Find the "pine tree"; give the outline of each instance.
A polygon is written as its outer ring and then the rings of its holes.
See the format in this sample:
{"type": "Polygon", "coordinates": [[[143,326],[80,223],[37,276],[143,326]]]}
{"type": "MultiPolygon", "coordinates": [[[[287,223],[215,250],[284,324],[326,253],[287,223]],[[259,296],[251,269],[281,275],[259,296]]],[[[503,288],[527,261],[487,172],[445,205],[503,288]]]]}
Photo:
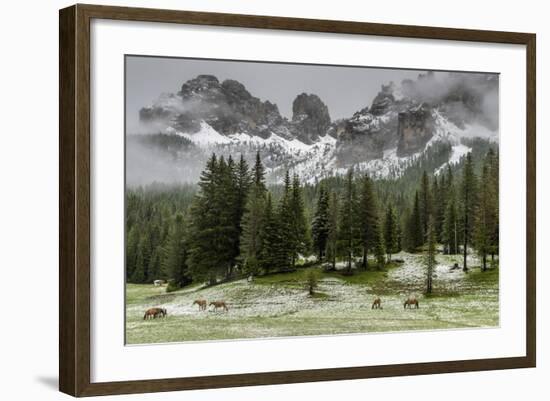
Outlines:
{"type": "Polygon", "coordinates": [[[312,236],[314,247],[318,254],[319,263],[320,261],[321,263],[326,252],[330,229],[329,218],[330,220],[329,207],[329,196],[325,186],[321,184],[315,213],[312,224],[312,236]]]}
{"type": "Polygon", "coordinates": [[[292,187],[288,170],[287,170],[285,175],[284,186],[284,192],[279,204],[278,210],[276,214],[277,221],[277,225],[280,230],[281,239],[280,260],[278,268],[282,270],[287,270],[293,261],[294,253],[297,247],[296,242],[296,238],[294,234],[294,228],[292,219],[294,218],[294,213],[292,207],[292,187]]]}
{"type": "Polygon", "coordinates": [[[420,203],[418,191],[415,192],[413,207],[408,221],[409,250],[415,252],[418,247],[422,246],[424,242],[424,234],[422,224],[420,207],[420,203]]]}
{"type": "Polygon", "coordinates": [[[350,169],[346,176],[340,208],[339,223],[339,242],[346,261],[346,272],[351,275],[352,269],[353,256],[357,249],[358,243],[360,240],[360,228],[357,222],[357,210],[358,204],[353,175],[353,169],[350,169]]]}
{"type": "Polygon", "coordinates": [[[127,245],[126,250],[126,280],[131,282],[134,271],[136,269],[136,265],[138,253],[139,239],[140,239],[138,230],[137,225],[134,224],[128,233],[127,245]]]}
{"type": "Polygon", "coordinates": [[[446,252],[449,254],[456,254],[459,252],[458,247],[459,239],[457,210],[454,192],[449,192],[449,199],[447,203],[445,214],[443,230],[443,242],[445,245],[446,252]]]}
{"type": "Polygon", "coordinates": [[[292,241],[291,254],[292,266],[294,266],[299,253],[302,254],[309,248],[310,240],[306,217],[301,185],[300,184],[299,178],[296,174],[293,176],[290,200],[289,204],[291,216],[290,224],[291,228],[290,234],[292,241]]]}
{"type": "Polygon", "coordinates": [[[202,173],[199,182],[199,192],[194,198],[190,213],[191,217],[190,226],[191,230],[189,256],[189,266],[193,277],[202,280],[207,280],[212,284],[216,282],[218,276],[227,274],[230,267],[233,245],[228,233],[234,233],[234,228],[231,224],[231,210],[228,210],[228,204],[227,194],[224,189],[225,177],[228,171],[226,164],[222,156],[218,161],[214,153],[202,173]]]}
{"type": "Polygon", "coordinates": [[[388,262],[392,262],[391,261],[392,254],[398,252],[398,224],[397,220],[393,206],[389,204],[386,212],[384,226],[384,243],[387,255],[388,262]]]}
{"type": "MultiPolygon", "coordinates": [[[[422,227],[423,236],[427,236],[427,231],[429,220],[432,215],[433,207],[433,201],[428,176],[426,171],[424,171],[422,177],[421,181],[421,185],[419,193],[420,209],[420,219],[422,227]]],[[[425,241],[428,238],[424,238],[425,241]]]]}
{"type": "Polygon", "coordinates": [[[265,180],[265,169],[261,161],[260,153],[259,150],[256,154],[256,158],[252,176],[253,176],[252,182],[257,186],[261,187],[264,191],[266,191],[265,180]]]}
{"type": "Polygon", "coordinates": [[[146,230],[140,237],[139,243],[138,243],[135,268],[132,274],[131,281],[134,283],[144,283],[148,282],[149,276],[148,268],[150,261],[151,254],[149,236],[146,230]]]}
{"type": "Polygon", "coordinates": [[[490,210],[492,213],[493,222],[490,233],[489,248],[489,252],[493,263],[495,255],[499,253],[499,156],[491,147],[487,154],[486,159],[488,166],[489,172],[488,176],[489,180],[488,184],[490,188],[490,210]]]}
{"type": "MultiPolygon", "coordinates": [[[[138,245],[136,256],[135,267],[131,278],[131,282],[136,283],[145,283],[146,279],[146,269],[143,255],[143,251],[142,246],[138,245]]],[[[141,245],[141,240],[140,243],[141,245]]]]}
{"type": "Polygon", "coordinates": [[[385,250],[383,236],[381,231],[377,229],[377,234],[375,238],[374,237],[373,250],[376,261],[376,265],[377,269],[381,269],[385,264],[385,250]]]}
{"type": "Polygon", "coordinates": [[[363,253],[362,266],[365,270],[368,266],[368,250],[374,250],[380,236],[380,227],[378,213],[378,208],[372,181],[368,175],[365,175],[360,182],[361,188],[357,206],[358,213],[357,214],[363,253]]]}
{"type": "Polygon", "coordinates": [[[493,251],[494,232],[498,230],[498,198],[495,192],[496,188],[492,179],[491,171],[493,154],[490,151],[483,162],[482,173],[479,184],[479,191],[478,189],[479,198],[474,228],[474,244],[478,254],[481,258],[482,262],[482,271],[486,271],[487,267],[487,255],[493,251]]]}
{"type": "Polygon", "coordinates": [[[438,242],[442,242],[443,234],[443,230],[444,220],[446,205],[446,188],[445,175],[440,173],[439,177],[434,175],[432,187],[433,211],[434,223],[434,227],[436,234],[436,238],[438,242]]]}
{"type": "Polygon", "coordinates": [[[264,174],[264,168],[262,164],[258,153],[257,152],[256,160],[250,185],[251,187],[247,196],[247,202],[242,221],[242,231],[240,243],[240,257],[246,272],[253,275],[259,273],[261,266],[261,262],[262,248],[263,244],[262,233],[265,215],[266,201],[266,190],[264,174]]]}
{"type": "Polygon", "coordinates": [[[234,184],[235,196],[233,208],[233,223],[236,234],[234,238],[232,257],[232,265],[235,264],[240,255],[241,243],[241,239],[243,232],[243,217],[246,209],[251,183],[251,179],[248,165],[241,154],[239,162],[235,169],[234,184]]]}
{"type": "Polygon", "coordinates": [[[426,293],[431,295],[433,288],[433,279],[436,263],[435,255],[436,251],[436,238],[433,218],[431,218],[428,224],[428,235],[427,233],[428,241],[428,248],[425,260],[426,272],[426,293]]]}
{"type": "Polygon", "coordinates": [[[476,209],[476,194],[477,186],[472,157],[471,152],[466,155],[466,161],[463,170],[460,195],[461,203],[461,217],[463,248],[463,270],[468,271],[467,262],[468,246],[472,237],[473,230],[474,216],[476,209]]]}
{"type": "Polygon", "coordinates": [[[247,204],[246,211],[243,217],[243,230],[240,243],[241,253],[241,259],[244,265],[245,271],[249,274],[253,275],[259,273],[260,263],[259,259],[262,252],[262,241],[261,234],[264,222],[266,203],[265,192],[260,185],[253,184],[251,191],[249,195],[247,204]]]}
{"type": "Polygon", "coordinates": [[[220,237],[222,250],[227,260],[227,267],[224,275],[227,277],[231,276],[239,254],[240,224],[242,207],[238,185],[236,166],[230,154],[225,164],[224,157],[220,158],[219,171],[219,180],[217,187],[218,200],[221,212],[219,229],[221,233],[220,237]]]}
{"type": "Polygon", "coordinates": [[[329,199],[328,224],[327,251],[327,258],[332,265],[332,269],[336,269],[336,260],[338,252],[338,224],[339,210],[338,197],[335,192],[332,192],[329,199]]]}
{"type": "Polygon", "coordinates": [[[285,239],[287,236],[283,230],[279,216],[275,212],[272,201],[271,194],[268,192],[267,197],[265,210],[264,223],[262,228],[261,237],[263,241],[260,264],[266,274],[272,271],[283,271],[288,269],[290,256],[285,239]]]}
{"type": "Polygon", "coordinates": [[[176,213],[168,238],[166,249],[166,256],[163,268],[167,275],[173,282],[177,288],[182,287],[191,282],[191,278],[189,274],[187,263],[187,246],[185,240],[185,223],[184,216],[180,213],[176,213]]]}
{"type": "Polygon", "coordinates": [[[162,253],[163,255],[162,248],[158,245],[153,251],[149,262],[148,269],[150,279],[165,278],[162,267],[162,253]]]}

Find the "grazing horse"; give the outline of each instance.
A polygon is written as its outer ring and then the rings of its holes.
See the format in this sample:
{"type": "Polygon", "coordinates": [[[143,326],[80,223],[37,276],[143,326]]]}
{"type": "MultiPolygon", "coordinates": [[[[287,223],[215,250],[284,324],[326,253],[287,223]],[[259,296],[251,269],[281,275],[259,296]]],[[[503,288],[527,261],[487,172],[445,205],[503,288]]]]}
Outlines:
{"type": "Polygon", "coordinates": [[[199,310],[202,311],[207,309],[207,301],[202,299],[197,299],[199,300],[195,300],[192,305],[198,304],[197,305],[199,306],[199,310]]]}
{"type": "Polygon", "coordinates": [[[167,310],[163,308],[150,308],[145,312],[143,320],[151,319],[155,319],[158,317],[165,317],[167,314],[167,310]]]}
{"type": "Polygon", "coordinates": [[[414,297],[409,297],[404,303],[404,308],[405,310],[408,306],[409,310],[414,304],[415,309],[417,309],[419,308],[419,304],[418,300],[414,297]]]}
{"type": "Polygon", "coordinates": [[[380,297],[377,297],[374,301],[372,305],[371,309],[382,309],[381,302],[381,301],[380,297]]]}
{"type": "Polygon", "coordinates": [[[209,306],[214,306],[214,311],[217,311],[218,308],[220,308],[224,309],[227,313],[228,309],[228,308],[225,302],[223,301],[214,301],[210,302],[209,306]]]}
{"type": "Polygon", "coordinates": [[[154,286],[161,286],[167,283],[166,282],[165,280],[154,280],[153,282],[154,286]]]}

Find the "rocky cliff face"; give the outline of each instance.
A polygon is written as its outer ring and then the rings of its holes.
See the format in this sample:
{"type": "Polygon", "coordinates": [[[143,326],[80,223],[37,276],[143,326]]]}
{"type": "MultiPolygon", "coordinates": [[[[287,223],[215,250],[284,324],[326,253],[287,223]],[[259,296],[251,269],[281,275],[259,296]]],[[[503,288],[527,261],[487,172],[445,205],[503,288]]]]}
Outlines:
{"type": "Polygon", "coordinates": [[[284,137],[290,137],[286,120],[282,118],[276,105],[268,101],[264,102],[250,94],[242,84],[234,80],[227,80],[220,83],[216,77],[211,75],[199,75],[198,77],[184,83],[177,95],[163,95],[150,107],[142,108],[140,112],[140,120],[146,123],[162,121],[167,125],[178,131],[190,133],[199,132],[201,119],[221,134],[226,135],[241,133],[267,138],[273,131],[284,137]]]}
{"type": "Polygon", "coordinates": [[[498,75],[451,73],[443,80],[439,80],[433,72],[418,75],[417,80],[405,80],[399,85],[392,83],[381,86],[381,90],[373,100],[370,106],[355,113],[351,118],[347,119],[337,127],[331,126],[329,133],[338,132],[337,136],[336,152],[340,165],[381,158],[384,152],[396,148],[397,157],[407,157],[422,150],[436,133],[435,114],[451,123],[460,129],[465,130],[472,125],[478,125],[489,131],[498,131],[498,75]]]}
{"type": "Polygon", "coordinates": [[[302,93],[295,98],[292,108],[293,114],[291,125],[291,131],[297,139],[307,144],[311,144],[318,141],[320,136],[324,136],[331,123],[329,112],[327,107],[317,95],[302,93]]]}
{"type": "Polygon", "coordinates": [[[435,130],[434,118],[431,111],[423,107],[417,109],[400,112],[398,116],[397,133],[398,137],[397,156],[401,157],[410,155],[423,150],[429,140],[433,137],[435,130]]]}

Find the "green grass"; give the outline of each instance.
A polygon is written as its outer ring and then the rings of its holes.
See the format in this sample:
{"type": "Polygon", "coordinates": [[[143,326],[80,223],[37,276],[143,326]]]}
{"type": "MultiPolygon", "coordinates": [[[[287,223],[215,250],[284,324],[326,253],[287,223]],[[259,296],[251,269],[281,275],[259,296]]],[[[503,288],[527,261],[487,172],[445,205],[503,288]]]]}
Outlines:
{"type": "Polygon", "coordinates": [[[293,272],[256,277],[252,283],[240,280],[209,287],[195,285],[167,294],[162,286],[127,284],[127,343],[132,344],[290,336],[354,333],[387,332],[406,330],[427,330],[497,326],[499,322],[498,267],[481,273],[477,263],[471,263],[472,269],[466,274],[461,271],[450,271],[447,267],[460,260],[460,256],[438,255],[437,260],[443,267],[434,283],[434,293],[429,296],[423,295],[424,283],[422,256],[403,253],[405,264],[390,264],[382,270],[355,271],[350,277],[339,272],[325,272],[318,266],[300,268],[293,272]],[[200,311],[191,303],[198,298],[227,301],[229,312],[200,311]],[[154,306],[162,306],[168,310],[167,318],[143,321],[144,310],[154,306]],[[309,296],[306,284],[308,272],[314,270],[319,283],[313,295],[309,296]],[[420,309],[403,309],[403,301],[410,294],[417,296],[420,302],[420,309]],[[370,306],[376,296],[381,296],[383,310],[372,310],[370,306]]]}

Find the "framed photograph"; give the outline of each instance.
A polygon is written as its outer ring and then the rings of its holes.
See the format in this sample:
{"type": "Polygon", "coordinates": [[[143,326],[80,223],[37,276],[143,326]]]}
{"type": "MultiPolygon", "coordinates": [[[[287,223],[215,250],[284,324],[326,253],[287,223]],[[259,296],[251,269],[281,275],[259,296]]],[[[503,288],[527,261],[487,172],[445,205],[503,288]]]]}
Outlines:
{"type": "Polygon", "coordinates": [[[75,5],[60,11],[60,391],[76,396],[87,396],[533,367],[536,361],[535,268],[535,34],[85,5],[75,5]]]}

